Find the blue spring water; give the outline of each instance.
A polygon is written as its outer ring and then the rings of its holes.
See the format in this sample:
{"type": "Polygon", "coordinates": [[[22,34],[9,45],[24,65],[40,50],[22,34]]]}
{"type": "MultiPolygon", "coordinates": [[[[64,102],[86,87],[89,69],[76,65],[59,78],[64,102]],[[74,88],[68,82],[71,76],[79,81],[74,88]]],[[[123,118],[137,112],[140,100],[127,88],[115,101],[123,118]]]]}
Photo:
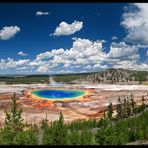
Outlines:
{"type": "Polygon", "coordinates": [[[34,90],[36,91],[32,91],[32,94],[36,95],[37,97],[49,99],[60,99],[58,100],[63,99],[70,99],[75,98],[81,96],[85,94],[85,91],[83,90],[34,90]]]}

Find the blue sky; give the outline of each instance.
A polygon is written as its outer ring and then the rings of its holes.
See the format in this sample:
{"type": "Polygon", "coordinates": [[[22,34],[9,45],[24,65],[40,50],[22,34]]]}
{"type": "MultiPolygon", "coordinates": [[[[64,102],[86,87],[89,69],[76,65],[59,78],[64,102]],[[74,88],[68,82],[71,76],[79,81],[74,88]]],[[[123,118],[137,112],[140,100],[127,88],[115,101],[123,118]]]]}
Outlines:
{"type": "Polygon", "coordinates": [[[66,73],[98,71],[104,69],[112,67],[115,68],[121,68],[137,70],[148,70],[148,38],[147,40],[148,32],[148,18],[146,14],[147,12],[148,4],[126,3],[11,3],[1,3],[0,8],[0,74],[30,74],[49,73],[66,73]]]}

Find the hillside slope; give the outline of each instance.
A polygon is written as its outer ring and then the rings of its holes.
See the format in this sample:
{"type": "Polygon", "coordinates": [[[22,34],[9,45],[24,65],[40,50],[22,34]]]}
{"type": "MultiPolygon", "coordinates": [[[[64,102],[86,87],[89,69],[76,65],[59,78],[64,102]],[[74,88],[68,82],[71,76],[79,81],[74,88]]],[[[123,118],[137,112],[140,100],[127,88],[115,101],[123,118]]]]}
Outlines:
{"type": "Polygon", "coordinates": [[[121,69],[116,69],[110,68],[112,69],[107,69],[107,70],[96,73],[91,74],[81,77],[80,78],[73,81],[75,83],[98,83],[109,84],[122,83],[126,84],[129,83],[133,84],[141,82],[140,83],[143,81],[146,81],[148,78],[148,72],[137,71],[133,71],[121,69]]]}

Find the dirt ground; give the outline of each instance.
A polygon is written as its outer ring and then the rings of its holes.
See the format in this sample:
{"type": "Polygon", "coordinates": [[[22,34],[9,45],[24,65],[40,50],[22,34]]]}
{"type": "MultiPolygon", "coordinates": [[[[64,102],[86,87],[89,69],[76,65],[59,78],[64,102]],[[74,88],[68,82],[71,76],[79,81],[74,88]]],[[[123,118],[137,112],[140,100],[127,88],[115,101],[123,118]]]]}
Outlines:
{"type": "MultiPolygon", "coordinates": [[[[49,122],[52,121],[57,120],[59,117],[60,110],[63,113],[65,122],[70,122],[74,120],[81,119],[100,118],[110,102],[112,102],[114,106],[115,104],[116,106],[118,97],[123,97],[128,95],[133,94],[135,99],[135,103],[141,100],[142,96],[145,96],[145,99],[148,100],[148,86],[143,88],[139,86],[139,90],[137,86],[136,85],[136,89],[131,89],[131,87],[129,86],[123,89],[117,89],[120,87],[116,86],[118,87],[112,89],[107,89],[108,86],[104,87],[104,89],[95,87],[96,88],[90,87],[92,88],[85,88],[87,90],[91,89],[92,90],[93,88],[93,92],[88,96],[83,98],[83,100],[71,100],[67,102],[58,101],[54,101],[53,106],[45,106],[40,106],[38,101],[29,99],[24,95],[23,96],[22,90],[28,90],[33,88],[29,86],[25,86],[25,88],[19,87],[18,86],[18,91],[16,85],[14,90],[17,90],[17,96],[19,98],[18,105],[23,111],[22,116],[25,122],[29,123],[27,124],[34,123],[40,125],[42,120],[46,118],[47,118],[49,122]]],[[[11,106],[11,97],[14,91],[12,85],[11,87],[11,91],[10,89],[6,91],[1,91],[1,85],[0,90],[0,123],[1,127],[4,123],[5,117],[4,109],[5,109],[9,110],[11,106]]],[[[113,87],[110,84],[109,88],[113,87]]],[[[41,88],[46,88],[42,86],[41,88]]],[[[84,88],[84,87],[81,86],[81,88],[84,88]]],[[[72,86],[75,87],[76,89],[76,86],[72,86]]],[[[77,86],[79,89],[80,87],[77,86]]],[[[40,88],[39,85],[38,88],[40,88]]]]}

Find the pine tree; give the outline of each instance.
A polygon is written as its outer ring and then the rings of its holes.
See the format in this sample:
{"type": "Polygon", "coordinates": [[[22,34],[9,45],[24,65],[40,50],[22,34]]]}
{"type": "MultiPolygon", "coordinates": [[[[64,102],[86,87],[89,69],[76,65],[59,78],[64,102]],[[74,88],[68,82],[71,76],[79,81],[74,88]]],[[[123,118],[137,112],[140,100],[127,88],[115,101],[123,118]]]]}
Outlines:
{"type": "Polygon", "coordinates": [[[46,145],[52,145],[53,143],[53,134],[52,130],[53,130],[51,125],[50,127],[45,119],[42,123],[43,123],[42,127],[44,131],[43,140],[43,144],[46,145]]]}
{"type": "Polygon", "coordinates": [[[41,124],[41,128],[46,129],[44,128],[49,127],[48,122],[47,115],[46,113],[46,118],[42,120],[41,124]]]}
{"type": "Polygon", "coordinates": [[[67,130],[67,128],[64,124],[64,118],[62,112],[60,112],[60,116],[58,121],[55,122],[52,128],[53,135],[52,133],[53,137],[52,136],[53,140],[53,144],[59,145],[57,144],[61,145],[66,144],[67,130]]]}
{"type": "Polygon", "coordinates": [[[123,118],[126,118],[127,116],[127,101],[125,96],[124,95],[123,106],[123,118]]]}
{"type": "Polygon", "coordinates": [[[81,134],[81,145],[87,145],[92,143],[92,135],[91,131],[85,128],[85,129],[82,130],[80,136],[81,134]]]}
{"type": "Polygon", "coordinates": [[[122,120],[119,121],[119,123],[117,123],[116,128],[117,132],[116,136],[117,135],[116,139],[117,137],[117,144],[120,145],[126,144],[128,141],[128,126],[127,121],[122,119],[122,120]]]}
{"type": "Polygon", "coordinates": [[[17,104],[16,102],[17,100],[16,95],[14,92],[12,99],[12,106],[10,112],[9,112],[5,110],[6,115],[4,128],[2,130],[2,136],[3,134],[2,140],[4,144],[17,144],[17,141],[15,139],[20,133],[23,134],[22,131],[23,133],[23,126],[24,128],[23,120],[21,116],[22,110],[17,108],[17,104]]]}
{"type": "Polygon", "coordinates": [[[6,126],[10,126],[14,131],[15,132],[20,131],[18,130],[22,130],[23,126],[23,120],[21,116],[22,110],[23,109],[18,109],[17,106],[16,100],[17,101],[16,95],[14,92],[12,99],[12,105],[10,113],[9,111],[8,113],[5,109],[6,119],[5,117],[5,122],[6,126]]]}
{"type": "Polygon", "coordinates": [[[80,136],[79,131],[78,131],[74,129],[70,131],[67,135],[67,137],[66,144],[71,145],[80,145],[81,144],[81,140],[80,136]]]}
{"type": "Polygon", "coordinates": [[[117,144],[117,132],[115,127],[111,126],[112,127],[106,127],[108,128],[98,130],[96,136],[96,142],[101,145],[108,145],[117,144]]]}
{"type": "Polygon", "coordinates": [[[30,127],[31,128],[29,128],[26,130],[22,132],[20,130],[18,133],[14,138],[13,140],[13,144],[22,145],[30,145],[37,144],[37,133],[34,129],[30,127]]]}
{"type": "Polygon", "coordinates": [[[11,127],[10,126],[6,126],[5,124],[4,128],[1,129],[1,134],[0,132],[1,138],[0,140],[1,144],[6,145],[7,144],[9,145],[13,144],[13,140],[15,136],[15,134],[11,127]]]}
{"type": "Polygon", "coordinates": [[[131,104],[129,100],[130,99],[127,99],[126,104],[126,111],[127,117],[131,115],[132,111],[131,104]]]}
{"type": "Polygon", "coordinates": [[[104,128],[106,128],[110,123],[110,121],[108,117],[106,115],[104,110],[104,115],[103,116],[99,121],[98,126],[104,128]]]}
{"type": "Polygon", "coordinates": [[[118,103],[116,107],[117,114],[117,118],[118,120],[122,118],[123,117],[122,108],[122,103],[120,97],[118,99],[118,103]]]}
{"type": "Polygon", "coordinates": [[[110,104],[108,106],[108,110],[107,114],[109,119],[112,120],[113,111],[113,107],[111,101],[110,104]]]}
{"type": "Polygon", "coordinates": [[[37,133],[35,132],[33,128],[28,128],[27,130],[21,131],[17,131],[14,136],[14,132],[13,129],[9,126],[6,127],[8,128],[4,127],[4,128],[0,130],[0,144],[7,145],[24,145],[33,144],[37,144],[37,136],[36,138],[37,133]]]}
{"type": "Polygon", "coordinates": [[[92,124],[93,127],[97,127],[97,123],[96,119],[93,119],[92,124]]]}
{"type": "Polygon", "coordinates": [[[135,102],[134,101],[134,97],[131,93],[130,99],[131,98],[130,102],[131,100],[131,111],[132,109],[131,114],[136,114],[135,102]]]}
{"type": "Polygon", "coordinates": [[[103,120],[105,119],[101,118],[98,123],[97,127],[99,127],[99,128],[103,126],[103,120]]]}
{"type": "Polygon", "coordinates": [[[142,96],[142,100],[141,111],[143,112],[145,110],[146,104],[145,106],[145,101],[144,96],[142,96]]]}

